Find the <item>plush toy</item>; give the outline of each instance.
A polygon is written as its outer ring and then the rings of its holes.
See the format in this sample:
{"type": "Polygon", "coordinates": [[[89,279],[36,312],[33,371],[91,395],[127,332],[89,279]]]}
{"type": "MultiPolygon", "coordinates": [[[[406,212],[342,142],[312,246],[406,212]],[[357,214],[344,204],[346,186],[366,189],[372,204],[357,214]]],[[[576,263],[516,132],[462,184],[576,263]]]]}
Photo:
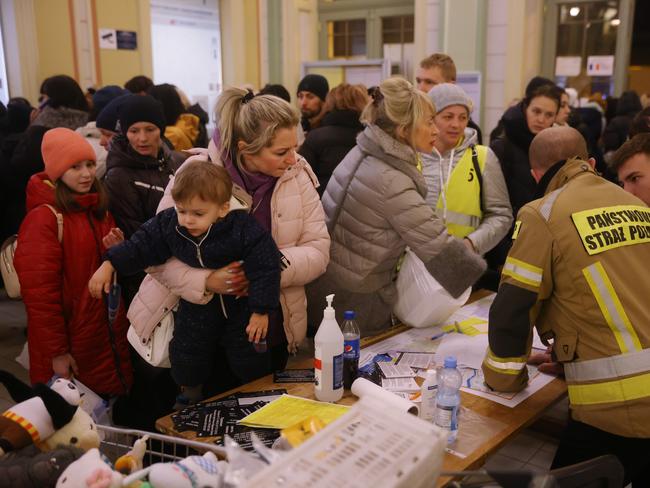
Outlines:
{"type": "Polygon", "coordinates": [[[70,445],[78,447],[86,451],[92,448],[98,448],[100,444],[100,439],[96,424],[87,412],[78,406],[71,420],[62,427],[57,430],[50,436],[38,444],[39,448],[44,451],[51,450],[62,445],[70,445]]]}
{"type": "Polygon", "coordinates": [[[31,387],[23,383],[10,373],[0,370],[0,382],[4,384],[12,398],[19,403],[10,408],[0,416],[0,456],[7,452],[34,444],[45,450],[51,450],[60,444],[79,446],[86,449],[99,446],[99,438],[95,424],[87,413],[79,407],[80,395],[74,384],[62,378],[53,383],[53,389],[43,384],[37,384],[31,387]]]}
{"type": "Polygon", "coordinates": [[[181,488],[204,487],[217,488],[222,486],[223,471],[218,464],[218,460],[213,452],[208,452],[202,456],[190,456],[178,462],[170,463],[158,463],[151,466],[148,473],[148,482],[152,488],[181,488]]]}
{"type": "Polygon", "coordinates": [[[11,452],[0,458],[0,488],[54,488],[61,473],[73,462],[82,456],[83,451],[78,448],[69,446],[61,447],[49,452],[43,453],[33,444],[20,450],[11,452]]]}
{"type": "Polygon", "coordinates": [[[146,450],[147,441],[150,436],[146,435],[135,441],[131,450],[124,455],[119,457],[115,462],[115,470],[116,470],[124,475],[128,475],[143,469],[143,461],[146,450]]]}
{"type": "Polygon", "coordinates": [[[98,449],[94,448],[88,451],[80,458],[68,466],[60,476],[56,484],[56,488],[115,488],[122,487],[123,476],[119,473],[113,470],[106,458],[101,455],[98,449]]]}
{"type": "Polygon", "coordinates": [[[81,393],[77,387],[73,382],[68,380],[64,378],[55,378],[49,386],[53,390],[60,394],[70,405],[77,406],[81,406],[81,393]]]}

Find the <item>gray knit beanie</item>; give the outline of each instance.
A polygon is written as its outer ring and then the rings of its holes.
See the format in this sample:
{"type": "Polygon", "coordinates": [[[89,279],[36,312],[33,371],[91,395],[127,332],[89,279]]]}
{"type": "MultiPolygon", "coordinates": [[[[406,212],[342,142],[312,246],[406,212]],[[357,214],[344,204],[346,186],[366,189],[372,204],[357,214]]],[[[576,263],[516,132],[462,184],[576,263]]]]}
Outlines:
{"type": "Polygon", "coordinates": [[[434,86],[428,93],[429,98],[431,99],[435,106],[436,111],[439,112],[450,106],[457,105],[461,105],[467,108],[468,114],[472,112],[473,108],[473,104],[472,101],[462,88],[456,84],[448,83],[442,83],[434,86]]]}

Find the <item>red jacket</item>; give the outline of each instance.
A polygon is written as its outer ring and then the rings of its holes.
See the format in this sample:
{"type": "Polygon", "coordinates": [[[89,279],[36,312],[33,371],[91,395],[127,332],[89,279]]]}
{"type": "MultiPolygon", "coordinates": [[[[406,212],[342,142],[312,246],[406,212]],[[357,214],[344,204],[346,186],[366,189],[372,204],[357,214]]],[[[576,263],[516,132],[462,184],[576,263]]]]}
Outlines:
{"type": "Polygon", "coordinates": [[[63,243],[58,242],[56,217],[44,204],[54,205],[54,189],[45,172],[31,177],[27,187],[27,214],[19,230],[17,248],[14,260],[28,317],[28,339],[30,359],[30,378],[32,382],[47,382],[53,375],[52,358],[69,352],[76,361],[79,371],[78,379],[98,394],[125,394],[123,382],[130,388],[132,381],[132,373],[126,336],[128,324],[122,305],[113,324],[113,341],[109,329],[106,300],[98,300],[91,297],[88,288],[88,281],[101,263],[105,249],[101,240],[115,224],[110,213],[102,220],[95,218],[91,211],[99,199],[96,192],[78,196],[77,201],[84,211],[63,214],[63,243]],[[122,379],[117,373],[118,361],[122,379]]]}

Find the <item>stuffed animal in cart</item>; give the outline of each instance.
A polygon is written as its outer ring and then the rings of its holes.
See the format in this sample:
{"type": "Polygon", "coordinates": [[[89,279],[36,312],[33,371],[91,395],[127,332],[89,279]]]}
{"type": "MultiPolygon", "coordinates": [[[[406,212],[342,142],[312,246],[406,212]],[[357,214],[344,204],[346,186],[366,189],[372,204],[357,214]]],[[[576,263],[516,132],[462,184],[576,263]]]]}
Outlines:
{"type": "Polygon", "coordinates": [[[11,452],[0,458],[0,488],[54,488],[61,473],[72,463],[82,456],[83,452],[79,447],[63,446],[49,452],[41,452],[34,444],[19,450],[11,452]]]}
{"type": "Polygon", "coordinates": [[[112,468],[108,460],[100,453],[98,449],[94,448],[86,452],[81,458],[69,465],[65,471],[61,474],[56,484],[56,488],[115,488],[122,487],[123,476],[112,468]]]}
{"type": "Polygon", "coordinates": [[[50,450],[60,445],[72,445],[86,449],[99,446],[99,436],[94,422],[86,412],[79,407],[80,397],[77,389],[71,382],[61,379],[54,382],[52,389],[43,384],[37,384],[31,387],[23,383],[10,373],[0,370],[0,382],[4,384],[12,398],[19,403],[11,407],[0,416],[0,456],[8,452],[33,444],[44,450],[50,450]]]}
{"type": "Polygon", "coordinates": [[[149,436],[146,435],[135,441],[131,450],[124,455],[120,456],[115,462],[115,470],[116,470],[124,475],[128,475],[143,469],[143,461],[146,451],[147,443],[149,436]]]}
{"type": "Polygon", "coordinates": [[[201,456],[190,456],[180,461],[171,463],[158,463],[151,466],[126,478],[125,482],[148,475],[148,482],[143,483],[142,488],[192,488],[196,487],[215,488],[221,487],[224,471],[215,455],[211,451],[201,456]]]}

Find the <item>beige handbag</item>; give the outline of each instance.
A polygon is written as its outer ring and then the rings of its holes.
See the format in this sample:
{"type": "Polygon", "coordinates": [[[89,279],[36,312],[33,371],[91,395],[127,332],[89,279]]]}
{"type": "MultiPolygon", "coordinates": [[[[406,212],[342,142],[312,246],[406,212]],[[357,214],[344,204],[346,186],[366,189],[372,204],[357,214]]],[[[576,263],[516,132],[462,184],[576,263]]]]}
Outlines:
{"type": "MultiPolygon", "coordinates": [[[[16,270],[13,263],[18,241],[16,235],[12,235],[3,242],[0,251],[0,270],[7,294],[11,298],[17,299],[21,298],[20,284],[16,270]]],[[[63,217],[52,205],[45,204],[53,213],[56,217],[58,229],[57,236],[61,244],[63,237],[63,217]]]]}

